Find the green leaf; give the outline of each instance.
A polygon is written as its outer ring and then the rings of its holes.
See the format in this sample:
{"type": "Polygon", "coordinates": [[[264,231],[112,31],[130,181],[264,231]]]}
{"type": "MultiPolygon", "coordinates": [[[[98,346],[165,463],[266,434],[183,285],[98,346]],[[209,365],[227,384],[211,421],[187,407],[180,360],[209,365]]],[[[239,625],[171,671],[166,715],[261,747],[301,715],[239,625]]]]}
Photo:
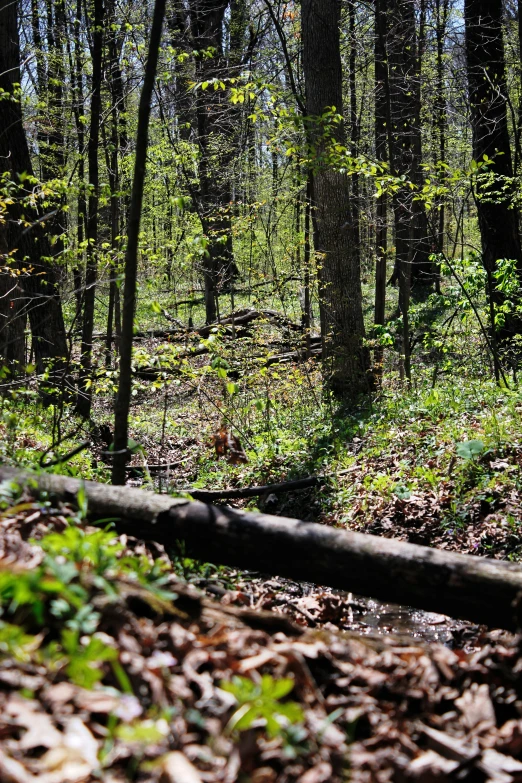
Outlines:
{"type": "Polygon", "coordinates": [[[166,721],[161,719],[156,721],[149,720],[139,721],[129,725],[120,725],[116,730],[116,736],[120,739],[127,743],[132,743],[143,744],[144,746],[156,744],[164,739],[168,735],[169,727],[166,721]]]}
{"type": "Polygon", "coordinates": [[[393,492],[399,499],[404,500],[408,500],[411,496],[411,491],[406,486],[402,485],[398,485],[394,488],[393,492]]]}
{"type": "Polygon", "coordinates": [[[457,445],[456,452],[458,456],[468,461],[473,460],[485,451],[485,444],[480,440],[469,440],[471,441],[462,442],[457,445]]]}
{"type": "Polygon", "coordinates": [[[227,392],[232,396],[238,392],[239,391],[239,387],[236,383],[232,382],[228,382],[226,385],[227,392]]]}
{"type": "Polygon", "coordinates": [[[269,675],[263,675],[261,685],[261,689],[263,694],[271,697],[272,699],[277,700],[282,698],[292,691],[295,682],[290,678],[286,678],[279,680],[275,680],[269,675]]]}
{"type": "Polygon", "coordinates": [[[79,513],[80,518],[85,519],[87,515],[88,509],[88,503],[87,496],[84,483],[82,482],[79,489],[77,493],[77,502],[79,513]]]}

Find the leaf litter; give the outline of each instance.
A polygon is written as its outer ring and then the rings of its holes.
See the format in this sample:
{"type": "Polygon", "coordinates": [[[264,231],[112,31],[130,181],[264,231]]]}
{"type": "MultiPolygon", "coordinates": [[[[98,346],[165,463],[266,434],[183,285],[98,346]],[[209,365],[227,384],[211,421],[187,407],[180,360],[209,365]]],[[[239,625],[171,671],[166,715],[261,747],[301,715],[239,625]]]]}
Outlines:
{"type": "MultiPolygon", "coordinates": [[[[453,638],[454,648],[405,635],[346,629],[357,599],[280,580],[245,579],[241,589],[214,589],[212,598],[178,576],[177,558],[157,546],[113,534],[111,546],[74,558],[56,554],[57,538],[48,543],[48,534],[69,532],[80,522],[73,508],[25,495],[0,518],[0,594],[3,612],[0,624],[0,780],[10,783],[77,783],[100,780],[117,783],[129,780],[166,783],[295,783],[459,780],[522,781],[522,644],[519,636],[498,632],[484,633],[465,649],[453,638]],[[15,573],[18,585],[29,584],[28,575],[41,574],[46,593],[31,605],[20,591],[16,602],[6,594],[7,575],[15,573]],[[54,581],[61,578],[73,598],[86,592],[91,616],[80,605],[68,614],[46,571],[51,550],[55,561],[54,581]],[[161,563],[162,579],[142,584],[124,570],[133,557],[152,569],[161,563]],[[98,655],[88,657],[93,644],[98,655]]],[[[97,529],[84,525],[86,537],[97,529]]]]}

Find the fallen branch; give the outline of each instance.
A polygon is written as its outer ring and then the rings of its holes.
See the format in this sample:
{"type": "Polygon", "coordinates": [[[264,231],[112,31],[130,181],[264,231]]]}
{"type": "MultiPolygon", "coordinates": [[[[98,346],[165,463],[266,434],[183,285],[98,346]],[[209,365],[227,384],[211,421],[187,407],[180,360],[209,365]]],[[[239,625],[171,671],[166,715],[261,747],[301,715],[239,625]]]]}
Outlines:
{"type": "Polygon", "coordinates": [[[322,348],[316,344],[308,352],[306,348],[267,357],[265,364],[267,367],[276,364],[295,362],[305,361],[309,358],[321,358],[322,354],[322,348]]]}
{"type": "Polygon", "coordinates": [[[264,320],[280,327],[291,331],[302,332],[302,326],[291,321],[288,317],[270,309],[259,310],[243,309],[229,315],[211,324],[200,327],[195,330],[200,336],[206,336],[210,334],[212,330],[221,326],[233,325],[236,326],[243,326],[258,320],[264,320]]]}
{"type": "MultiPolygon", "coordinates": [[[[166,472],[179,467],[183,464],[180,460],[176,462],[157,464],[151,464],[147,466],[150,473],[155,474],[166,472]]],[[[126,472],[133,476],[142,476],[147,471],[143,466],[135,465],[130,465],[126,467],[126,472]]]]}
{"type": "MultiPolygon", "coordinates": [[[[305,348],[272,355],[260,354],[245,357],[245,358],[259,360],[259,366],[264,366],[268,367],[277,364],[305,361],[310,358],[320,358],[322,354],[321,341],[321,337],[313,337],[311,340],[311,346],[309,350],[305,348]]],[[[174,358],[179,364],[161,367],[149,366],[138,367],[133,370],[134,375],[145,380],[154,380],[163,374],[178,374],[180,370],[179,362],[184,359],[191,358],[211,353],[211,349],[207,347],[198,347],[180,353],[174,358]]],[[[245,336],[239,332],[236,335],[237,338],[245,336]]]]}
{"type": "Polygon", "coordinates": [[[170,322],[176,324],[180,330],[185,330],[185,326],[182,321],[168,313],[167,309],[162,308],[162,313],[165,318],[170,322]]]}
{"type": "Polygon", "coordinates": [[[179,491],[188,492],[194,499],[206,502],[211,502],[217,500],[222,500],[241,499],[269,494],[273,494],[289,492],[321,485],[325,483],[328,479],[340,477],[350,474],[354,471],[354,466],[328,475],[311,476],[279,483],[242,488],[234,488],[219,490],[210,490],[187,488],[179,491]]]}
{"type": "Polygon", "coordinates": [[[83,487],[88,500],[91,519],[119,518],[116,527],[119,532],[162,543],[171,547],[179,541],[183,542],[186,556],[210,562],[249,569],[355,592],[359,594],[511,630],[520,628],[522,592],[522,571],[518,565],[448,552],[297,520],[242,512],[228,508],[222,508],[134,489],[81,481],[60,475],[36,474],[14,468],[1,467],[0,479],[38,487],[63,499],[75,501],[79,490],[83,487]]]}
{"type": "Polygon", "coordinates": [[[212,490],[207,490],[193,489],[189,488],[182,490],[190,493],[193,498],[205,502],[211,502],[217,500],[224,500],[241,499],[274,493],[287,492],[313,487],[322,483],[326,480],[326,476],[311,476],[300,479],[274,484],[234,489],[212,490]]]}
{"type": "MultiPolygon", "coordinates": [[[[171,316],[163,309],[163,314],[168,320],[177,324],[177,328],[141,330],[134,333],[134,338],[138,339],[163,338],[169,338],[173,337],[184,338],[192,336],[208,337],[214,329],[224,327],[227,335],[232,337],[232,330],[226,328],[230,326],[236,327],[245,326],[257,320],[264,320],[283,329],[295,332],[302,332],[302,326],[294,322],[286,316],[270,309],[261,310],[243,309],[222,318],[218,321],[191,329],[185,328],[181,321],[171,316]]],[[[106,339],[106,335],[102,333],[95,333],[92,339],[106,339]]]]}

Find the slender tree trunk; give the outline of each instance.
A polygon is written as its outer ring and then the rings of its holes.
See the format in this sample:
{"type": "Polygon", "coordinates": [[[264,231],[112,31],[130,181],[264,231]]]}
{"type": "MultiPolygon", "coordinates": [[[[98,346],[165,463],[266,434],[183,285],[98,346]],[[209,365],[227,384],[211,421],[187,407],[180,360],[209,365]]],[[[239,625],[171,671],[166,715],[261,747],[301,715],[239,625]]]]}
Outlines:
{"type": "MultiPolygon", "coordinates": [[[[29,195],[20,179],[21,174],[34,175],[23,123],[21,104],[17,96],[9,100],[3,100],[0,115],[0,173],[8,172],[10,180],[21,183],[13,203],[7,208],[8,224],[3,230],[2,246],[10,255],[9,264],[21,271],[18,278],[24,297],[22,315],[24,311],[28,313],[33,340],[34,355],[38,372],[43,373],[50,361],[55,374],[59,375],[67,362],[68,351],[64,322],[54,268],[47,262],[52,253],[46,232],[45,220],[35,224],[42,217],[34,207],[22,204],[20,200],[29,195]]],[[[11,0],[0,0],[0,90],[9,95],[15,95],[15,85],[20,85],[20,50],[17,19],[17,4],[11,0]]],[[[23,329],[23,321],[21,317],[16,319],[17,329],[23,329]]],[[[17,331],[17,340],[22,340],[21,332],[17,331]]]]}
{"type": "MultiPolygon", "coordinates": [[[[436,23],[437,59],[436,63],[437,79],[437,92],[434,122],[438,135],[438,157],[437,162],[443,165],[446,163],[447,112],[447,102],[444,73],[444,50],[449,8],[449,0],[436,0],[436,23]]],[[[436,242],[436,252],[441,254],[444,250],[445,220],[445,202],[443,197],[439,200],[436,242]]],[[[437,268],[436,287],[440,294],[440,273],[437,268]]]]}
{"type": "MultiPolygon", "coordinates": [[[[374,51],[375,63],[375,137],[376,155],[378,162],[388,163],[387,137],[388,109],[387,93],[388,73],[385,44],[387,32],[387,0],[376,0],[375,11],[375,47],[374,51]]],[[[374,321],[376,325],[384,325],[385,321],[386,291],[386,274],[388,247],[388,231],[387,222],[388,200],[387,194],[383,193],[377,200],[376,211],[376,261],[375,284],[375,306],[374,321]]],[[[379,378],[382,374],[383,348],[376,348],[374,355],[376,372],[379,378]]]]}
{"type": "MultiPolygon", "coordinates": [[[[45,0],[47,27],[47,71],[44,89],[39,97],[40,103],[45,106],[45,116],[39,121],[46,123],[43,133],[39,131],[40,143],[39,155],[41,164],[42,180],[51,183],[55,180],[63,180],[66,172],[66,156],[64,104],[65,71],[64,64],[64,44],[66,36],[66,25],[64,0],[45,0]]],[[[47,230],[52,239],[52,251],[55,258],[62,256],[65,247],[64,238],[67,228],[66,212],[64,211],[65,199],[62,195],[51,198],[51,209],[56,211],[48,221],[47,230]]]]}
{"type": "Polygon", "coordinates": [[[194,48],[190,40],[190,15],[182,0],[175,0],[169,8],[169,12],[166,17],[166,23],[168,27],[170,43],[176,50],[180,50],[188,56],[184,63],[179,61],[175,63],[174,84],[174,99],[175,119],[178,138],[184,141],[189,141],[197,124],[195,115],[190,86],[194,79],[195,75],[193,71],[194,65],[191,55],[194,48]]]}
{"type": "MultiPolygon", "coordinates": [[[[77,135],[78,151],[77,179],[78,185],[77,212],[77,257],[73,269],[73,280],[76,303],[76,321],[80,322],[83,299],[82,275],[85,255],[84,246],[86,231],[87,205],[85,191],[85,137],[83,119],[85,110],[84,101],[84,85],[81,38],[82,8],[82,0],[77,0],[75,15],[72,22],[72,38],[74,42],[74,61],[71,53],[69,57],[72,82],[73,102],[73,113],[77,135]]],[[[68,46],[70,50],[69,38],[68,37],[68,46]]]]}
{"type": "MultiPolygon", "coordinates": [[[[415,17],[415,0],[388,0],[388,34],[386,39],[389,81],[390,107],[394,154],[393,167],[396,174],[406,176],[412,183],[417,183],[419,178],[420,129],[418,125],[418,65],[415,17]]],[[[395,268],[392,280],[399,285],[399,308],[402,318],[402,358],[405,376],[410,380],[410,353],[409,312],[413,262],[420,250],[418,244],[419,212],[410,187],[406,186],[395,193],[393,200],[396,254],[395,268]]]]}
{"type": "MultiPolygon", "coordinates": [[[[359,139],[359,126],[357,108],[357,92],[356,77],[357,55],[357,43],[355,25],[355,0],[351,0],[348,4],[350,45],[349,56],[349,82],[350,104],[350,140],[351,154],[354,158],[358,155],[359,139]]],[[[360,222],[361,205],[360,200],[360,186],[359,177],[355,172],[350,179],[352,210],[354,252],[359,252],[359,264],[360,260],[361,237],[360,222]]]]}
{"type": "Polygon", "coordinates": [[[90,416],[92,397],[91,381],[92,355],[92,339],[94,328],[95,296],[97,279],[99,171],[98,152],[100,134],[102,70],[104,11],[104,0],[94,0],[92,38],[93,42],[92,57],[92,81],[91,116],[88,148],[89,185],[87,233],[87,263],[85,280],[84,306],[82,331],[80,384],[77,405],[78,413],[86,419],[90,416]]]}
{"type": "Polygon", "coordinates": [[[5,230],[5,226],[0,226],[0,264],[2,268],[0,275],[0,360],[3,366],[9,370],[9,374],[2,382],[8,385],[12,377],[24,371],[25,365],[25,336],[24,332],[28,314],[25,312],[23,291],[18,278],[14,269],[10,269],[9,260],[8,232],[5,230]]]}
{"type": "MultiPolygon", "coordinates": [[[[420,0],[418,34],[415,29],[415,9],[413,16],[413,41],[416,35],[416,49],[413,110],[414,116],[411,128],[413,136],[411,175],[413,181],[420,191],[423,185],[423,177],[422,166],[423,160],[421,127],[422,81],[422,65],[426,43],[426,0],[420,0]]],[[[432,252],[431,237],[425,205],[422,200],[414,199],[412,204],[413,212],[412,258],[411,275],[412,280],[422,285],[433,284],[434,280],[433,267],[430,258],[432,252]]]]}
{"type": "Polygon", "coordinates": [[[122,333],[120,352],[120,372],[118,393],[115,411],[114,446],[114,457],[112,477],[112,483],[119,485],[125,484],[125,465],[128,452],[128,419],[132,386],[131,365],[136,297],[138,257],[138,246],[145,176],[147,153],[149,120],[161,40],[161,36],[166,0],[155,0],[148,55],[139,107],[134,176],[129,214],[125,263],[125,280],[122,333]]]}
{"type": "Polygon", "coordinates": [[[305,345],[307,358],[310,358],[311,336],[310,332],[311,326],[311,292],[310,288],[311,284],[311,211],[312,189],[312,176],[308,174],[305,199],[304,245],[304,288],[303,319],[303,327],[305,334],[305,345]]]}
{"type": "MultiPolygon", "coordinates": [[[[40,106],[37,124],[37,146],[40,153],[44,149],[46,142],[46,137],[44,132],[43,111],[46,101],[46,69],[40,24],[40,19],[39,4],[38,0],[31,0],[31,25],[36,63],[36,87],[40,106]]],[[[40,154],[38,158],[39,170],[39,178],[43,179],[42,168],[42,158],[40,154]]]]}
{"type": "MultiPolygon", "coordinates": [[[[503,303],[503,295],[495,289],[493,277],[498,259],[516,259],[519,279],[522,283],[522,255],[518,224],[518,213],[509,203],[514,195],[512,183],[513,169],[507,119],[507,92],[505,58],[502,25],[502,0],[465,0],[466,51],[469,93],[473,134],[473,153],[475,161],[482,162],[487,155],[492,161],[487,170],[496,177],[493,185],[488,178],[477,177],[476,200],[482,247],[482,259],[489,281],[489,294],[494,305],[503,303]]],[[[522,332],[521,318],[507,315],[504,327],[497,334],[503,340],[522,332]]]]}
{"type": "Polygon", "coordinates": [[[109,181],[111,192],[111,245],[113,257],[110,272],[109,306],[107,320],[106,359],[106,366],[110,366],[114,329],[116,325],[117,344],[122,330],[115,322],[115,318],[119,296],[119,289],[116,282],[116,273],[119,253],[122,247],[121,232],[121,196],[119,192],[121,187],[119,163],[120,157],[127,146],[127,126],[125,116],[125,99],[123,85],[123,78],[119,59],[121,47],[115,31],[116,27],[115,17],[108,44],[109,54],[111,105],[111,150],[108,163],[109,181]]]}
{"type": "MultiPolygon", "coordinates": [[[[321,327],[323,343],[323,358],[327,383],[334,395],[346,402],[353,402],[359,394],[369,392],[370,386],[368,350],[363,346],[364,330],[359,254],[354,242],[356,235],[346,175],[330,165],[321,119],[326,111],[334,109],[340,115],[343,111],[342,88],[342,70],[340,52],[340,3],[335,0],[302,0],[303,63],[306,91],[306,109],[311,121],[307,125],[309,148],[316,162],[313,178],[314,240],[316,252],[319,256],[319,276],[321,307],[321,327]]],[[[343,123],[338,123],[328,128],[337,143],[345,145],[343,123]]]]}
{"type": "Polygon", "coordinates": [[[522,131],[522,0],[517,0],[518,32],[518,51],[519,59],[518,63],[519,79],[519,88],[520,94],[518,110],[517,124],[515,138],[515,150],[514,171],[517,175],[522,161],[521,147],[522,131]]]}

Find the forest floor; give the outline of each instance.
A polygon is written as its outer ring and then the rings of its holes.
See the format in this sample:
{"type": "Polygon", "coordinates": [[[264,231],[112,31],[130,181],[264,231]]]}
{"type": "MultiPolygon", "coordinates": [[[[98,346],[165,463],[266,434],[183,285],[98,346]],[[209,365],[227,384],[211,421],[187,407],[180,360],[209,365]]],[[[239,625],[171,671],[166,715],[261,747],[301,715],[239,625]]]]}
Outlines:
{"type": "Polygon", "coordinates": [[[502,632],[483,633],[468,651],[391,634],[362,635],[339,630],[332,621],[339,614],[341,601],[331,601],[330,611],[300,625],[250,603],[248,588],[223,591],[220,602],[211,600],[179,577],[180,565],[163,550],[89,526],[76,509],[3,486],[5,512],[0,523],[0,594],[5,610],[0,629],[0,779],[9,783],[60,783],[64,781],[163,781],[177,783],[230,781],[323,783],[341,781],[520,780],[522,773],[522,695],[520,691],[521,639],[502,632]]]}
{"type": "MultiPolygon", "coordinates": [[[[344,781],[522,780],[521,638],[441,616],[383,604],[314,585],[300,584],[190,560],[175,546],[169,551],[85,526],[89,515],[79,498],[79,510],[1,486],[3,513],[0,523],[0,702],[0,779],[17,783],[104,780],[267,783],[344,781]]],[[[266,323],[251,336],[184,336],[182,341],[144,337],[135,353],[136,387],[129,430],[140,448],[129,467],[129,483],[173,493],[259,486],[310,476],[322,477],[316,487],[292,492],[270,491],[232,504],[461,552],[518,561],[522,554],[522,391],[494,385],[477,341],[460,337],[459,350],[440,356],[418,350],[412,387],[400,381],[390,355],[383,388],[371,402],[347,413],[324,400],[316,362],[267,363],[267,358],[299,348],[299,340],[266,323]],[[239,439],[246,461],[215,454],[216,436],[225,431],[239,439]]],[[[108,481],[110,460],[99,426],[110,423],[114,374],[100,370],[95,391],[93,421],[82,429],[69,410],[45,409],[35,403],[35,389],[3,398],[0,425],[2,460],[32,466],[62,454],[86,436],[94,446],[52,470],[108,481]]]]}

